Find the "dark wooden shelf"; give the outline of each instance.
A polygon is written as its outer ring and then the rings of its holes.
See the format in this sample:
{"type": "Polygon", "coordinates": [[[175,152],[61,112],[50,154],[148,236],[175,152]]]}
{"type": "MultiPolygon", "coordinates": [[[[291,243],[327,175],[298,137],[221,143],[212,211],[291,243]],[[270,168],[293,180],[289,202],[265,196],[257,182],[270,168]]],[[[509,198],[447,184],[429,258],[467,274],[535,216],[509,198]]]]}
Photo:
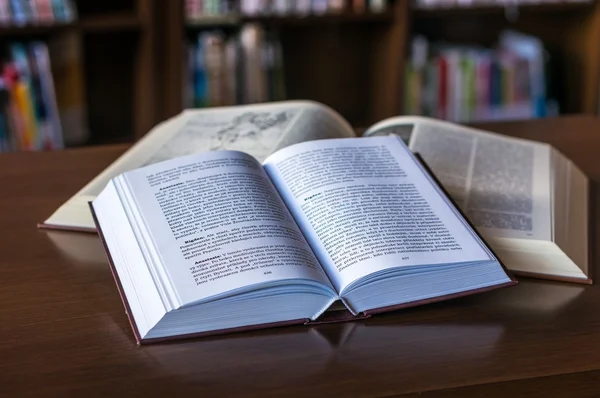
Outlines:
{"type": "Polygon", "coordinates": [[[241,20],[240,15],[226,15],[224,16],[205,17],[194,19],[188,19],[186,22],[186,27],[191,28],[189,29],[200,28],[219,27],[226,26],[236,26],[240,24],[241,20]]]}
{"type": "Polygon", "coordinates": [[[46,24],[40,23],[38,24],[33,24],[5,26],[0,27],[0,38],[4,37],[27,36],[39,36],[53,34],[75,26],[75,23],[52,23],[46,24]]]}
{"type": "Polygon", "coordinates": [[[135,142],[135,137],[133,133],[111,137],[97,136],[92,135],[88,141],[80,145],[71,146],[71,148],[83,147],[105,145],[109,145],[132,144],[135,142]]]}
{"type": "Polygon", "coordinates": [[[68,29],[79,29],[84,32],[108,32],[119,31],[136,30],[141,28],[142,24],[139,18],[134,15],[128,14],[118,14],[114,15],[108,15],[82,19],[72,23],[50,23],[46,24],[42,23],[21,25],[0,26],[0,38],[4,37],[37,36],[45,36],[57,33],[62,32],[68,29]]]}
{"type": "Polygon", "coordinates": [[[467,7],[456,6],[450,7],[414,8],[413,11],[414,16],[419,17],[443,18],[445,17],[467,15],[500,15],[505,13],[507,9],[530,14],[537,13],[559,13],[577,11],[584,11],[592,8],[594,2],[563,2],[559,3],[531,4],[509,5],[478,5],[467,7]]]}
{"type": "Polygon", "coordinates": [[[137,30],[141,28],[143,24],[137,16],[132,14],[125,13],[123,14],[116,14],[102,15],[94,17],[82,18],[78,23],[78,25],[83,32],[111,32],[116,31],[137,30]]]}

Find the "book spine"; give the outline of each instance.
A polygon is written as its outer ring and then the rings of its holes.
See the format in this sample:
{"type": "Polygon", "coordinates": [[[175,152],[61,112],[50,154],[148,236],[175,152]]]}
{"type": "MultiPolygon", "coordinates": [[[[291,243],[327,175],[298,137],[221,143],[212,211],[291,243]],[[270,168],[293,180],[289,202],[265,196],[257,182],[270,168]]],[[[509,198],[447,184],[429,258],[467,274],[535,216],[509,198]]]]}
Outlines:
{"type": "Polygon", "coordinates": [[[436,117],[436,111],[438,106],[437,102],[437,98],[438,88],[439,82],[437,81],[438,77],[437,65],[434,63],[428,63],[426,66],[426,80],[427,82],[426,91],[424,95],[424,115],[431,117],[436,117]]]}
{"type": "Polygon", "coordinates": [[[369,3],[369,10],[374,13],[380,13],[386,11],[387,7],[387,0],[370,0],[369,3]]]}
{"type": "Polygon", "coordinates": [[[462,112],[462,80],[463,74],[460,66],[461,60],[461,55],[456,51],[452,51],[449,58],[450,91],[449,89],[450,98],[449,102],[450,114],[450,120],[457,122],[462,120],[461,114],[462,112]]]}
{"type": "Polygon", "coordinates": [[[37,42],[32,45],[32,50],[39,76],[42,102],[45,113],[45,121],[47,124],[47,142],[50,149],[60,149],[64,147],[64,141],[56,97],[53,77],[50,64],[50,60],[48,48],[45,43],[37,42]]]}
{"type": "Polygon", "coordinates": [[[15,99],[20,113],[23,119],[23,130],[25,146],[25,150],[34,150],[42,148],[42,141],[37,128],[37,122],[35,114],[35,99],[31,81],[31,71],[26,50],[21,44],[13,44],[11,47],[12,58],[16,68],[18,80],[15,86],[15,99]]]}
{"type": "Polygon", "coordinates": [[[7,111],[9,103],[9,94],[7,90],[5,85],[4,78],[0,78],[0,152],[11,152],[13,148],[11,137],[10,125],[9,124],[7,111]]]}
{"type": "Polygon", "coordinates": [[[321,15],[325,14],[328,10],[328,1],[326,0],[312,0],[312,12],[317,15],[321,15]]]}
{"type": "Polygon", "coordinates": [[[23,0],[11,0],[12,21],[15,25],[20,26],[26,25],[28,21],[28,18],[23,7],[23,0]]]}
{"type": "Polygon", "coordinates": [[[329,12],[337,14],[343,13],[346,9],[348,4],[347,0],[329,0],[328,4],[328,8],[329,12]]]}
{"type": "Polygon", "coordinates": [[[205,49],[205,34],[201,34],[197,41],[195,57],[194,89],[195,97],[194,103],[196,107],[204,107],[208,105],[208,86],[206,72],[205,49]]]}
{"type": "Polygon", "coordinates": [[[10,0],[0,0],[0,26],[6,26],[10,25],[13,21],[10,4],[10,0]]]}
{"type": "Polygon", "coordinates": [[[20,0],[21,6],[21,10],[22,8],[24,16],[26,24],[27,23],[31,23],[35,22],[35,19],[33,11],[31,7],[31,3],[29,2],[32,0],[20,0]]]}
{"type": "Polygon", "coordinates": [[[237,79],[236,66],[238,62],[238,53],[237,38],[232,37],[227,40],[225,50],[226,77],[225,81],[226,85],[226,99],[225,101],[226,105],[236,105],[237,84],[238,85],[237,79]]]}
{"type": "Polygon", "coordinates": [[[489,91],[490,69],[490,64],[487,57],[483,56],[478,60],[477,71],[477,98],[476,113],[475,117],[477,120],[481,120],[485,119],[486,110],[488,109],[490,105],[489,101],[490,95],[489,91]]]}
{"type": "Polygon", "coordinates": [[[306,15],[310,14],[311,8],[311,4],[312,4],[311,0],[297,0],[296,3],[296,14],[300,16],[306,15]]]}
{"type": "Polygon", "coordinates": [[[59,111],[63,137],[65,145],[79,145],[85,143],[89,137],[89,130],[87,124],[87,115],[85,89],[85,82],[83,74],[83,69],[82,39],[80,35],[66,34],[55,37],[47,42],[51,61],[51,70],[53,78],[57,104],[59,111]]]}
{"type": "Polygon", "coordinates": [[[291,2],[287,0],[274,0],[273,7],[273,11],[275,15],[280,16],[284,16],[289,14],[291,10],[291,2]]]}
{"type": "Polygon", "coordinates": [[[17,92],[19,83],[18,78],[18,73],[13,63],[9,63],[4,66],[3,77],[8,94],[8,99],[7,114],[13,137],[12,141],[13,141],[17,150],[25,150],[29,149],[29,142],[24,130],[25,123],[22,115],[19,109],[18,103],[17,92]]]}
{"type": "Polygon", "coordinates": [[[64,15],[65,22],[72,22],[76,20],[78,16],[76,8],[74,4],[73,0],[61,0],[63,1],[63,5],[64,15]]]}
{"type": "Polygon", "coordinates": [[[54,15],[52,9],[51,0],[37,0],[36,5],[37,8],[39,21],[42,23],[50,23],[54,22],[54,15]]]}
{"type": "Polygon", "coordinates": [[[40,20],[36,2],[36,0],[25,0],[26,2],[26,6],[28,10],[30,16],[29,17],[29,21],[31,22],[38,23],[40,20]]]}
{"type": "Polygon", "coordinates": [[[66,11],[64,7],[63,0],[51,0],[52,7],[54,18],[56,21],[61,22],[68,22],[66,11]]]}
{"type": "Polygon", "coordinates": [[[53,149],[52,135],[49,123],[45,100],[43,97],[41,80],[39,66],[36,61],[32,46],[27,47],[27,56],[29,61],[30,75],[31,100],[36,129],[36,133],[37,149],[53,149]]]}

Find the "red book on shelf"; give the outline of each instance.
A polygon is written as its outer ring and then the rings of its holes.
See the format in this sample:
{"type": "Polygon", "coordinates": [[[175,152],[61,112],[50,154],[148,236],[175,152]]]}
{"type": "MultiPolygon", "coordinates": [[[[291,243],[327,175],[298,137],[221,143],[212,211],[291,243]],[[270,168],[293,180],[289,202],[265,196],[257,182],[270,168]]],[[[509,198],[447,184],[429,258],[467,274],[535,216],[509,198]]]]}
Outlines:
{"type": "Polygon", "coordinates": [[[437,112],[437,117],[441,119],[447,119],[449,115],[448,114],[448,63],[446,58],[442,55],[437,59],[439,76],[438,79],[439,83],[438,88],[438,100],[437,102],[439,105],[437,112]]]}

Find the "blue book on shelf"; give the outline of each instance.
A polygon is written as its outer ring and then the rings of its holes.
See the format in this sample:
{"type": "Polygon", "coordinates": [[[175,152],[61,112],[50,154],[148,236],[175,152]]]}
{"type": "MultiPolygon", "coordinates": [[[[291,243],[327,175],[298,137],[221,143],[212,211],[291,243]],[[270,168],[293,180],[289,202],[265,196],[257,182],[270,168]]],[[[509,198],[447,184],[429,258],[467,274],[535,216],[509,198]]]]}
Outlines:
{"type": "Polygon", "coordinates": [[[7,152],[11,151],[11,143],[9,126],[7,116],[5,110],[9,100],[9,96],[7,91],[5,85],[4,79],[0,78],[0,152],[7,152]]]}
{"type": "Polygon", "coordinates": [[[54,16],[55,20],[59,22],[67,22],[68,18],[67,14],[63,0],[51,0],[52,2],[52,9],[54,16]]]}
{"type": "Polygon", "coordinates": [[[13,21],[16,25],[23,25],[27,24],[28,20],[28,16],[26,12],[25,5],[25,0],[11,0],[11,7],[12,11],[13,21]]]}
{"type": "Polygon", "coordinates": [[[208,93],[208,86],[206,70],[205,50],[204,45],[205,35],[200,35],[197,41],[194,64],[194,105],[197,107],[204,107],[207,105],[208,93]]]}
{"type": "Polygon", "coordinates": [[[502,101],[501,96],[501,86],[502,84],[501,79],[501,75],[500,66],[497,60],[492,60],[490,67],[490,93],[491,99],[490,104],[492,108],[500,106],[502,101]]]}

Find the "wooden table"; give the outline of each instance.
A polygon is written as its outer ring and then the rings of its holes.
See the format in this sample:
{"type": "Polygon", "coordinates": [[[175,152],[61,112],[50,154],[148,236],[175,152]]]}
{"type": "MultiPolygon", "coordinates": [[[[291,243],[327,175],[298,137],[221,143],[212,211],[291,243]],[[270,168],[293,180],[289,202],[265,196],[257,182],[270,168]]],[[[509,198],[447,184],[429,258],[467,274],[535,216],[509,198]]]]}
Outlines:
{"type": "MultiPolygon", "coordinates": [[[[140,347],[135,344],[98,238],[91,234],[37,231],[36,224],[126,149],[122,145],[48,153],[27,153],[0,155],[0,377],[0,396],[187,396],[233,396],[324,396],[433,397],[466,396],[505,397],[530,396],[537,397],[600,396],[600,288],[598,284],[589,287],[522,279],[517,287],[384,315],[356,323],[287,328],[140,347]]],[[[536,122],[487,125],[490,130],[551,142],[571,158],[595,181],[600,181],[600,121],[586,116],[536,122]]],[[[592,245],[594,258],[598,258],[599,195],[597,183],[592,184],[592,245]]]]}

